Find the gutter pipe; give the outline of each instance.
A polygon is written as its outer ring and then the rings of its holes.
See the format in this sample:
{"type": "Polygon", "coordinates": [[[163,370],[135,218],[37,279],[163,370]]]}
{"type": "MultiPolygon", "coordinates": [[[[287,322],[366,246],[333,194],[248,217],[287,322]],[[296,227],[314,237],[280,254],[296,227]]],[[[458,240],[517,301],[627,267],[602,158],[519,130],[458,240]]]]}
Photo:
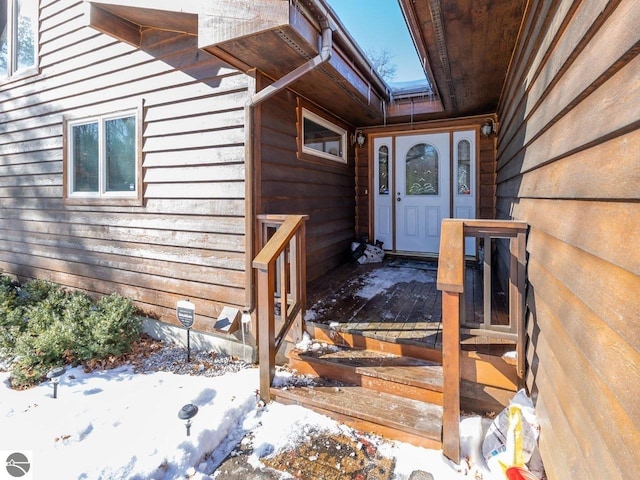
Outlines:
{"type": "Polygon", "coordinates": [[[329,20],[327,15],[320,23],[322,29],[320,50],[319,54],[260,91],[253,94],[245,104],[245,160],[246,170],[245,174],[246,182],[245,194],[248,208],[246,215],[245,237],[249,242],[244,245],[247,250],[246,270],[248,279],[247,283],[245,303],[245,313],[251,313],[255,308],[255,297],[254,293],[255,285],[253,273],[252,261],[255,255],[254,246],[255,221],[254,184],[255,161],[254,154],[254,131],[253,127],[255,107],[264,101],[281,91],[306,74],[312,71],[330,59],[333,52],[333,31],[335,27],[329,20]]]}

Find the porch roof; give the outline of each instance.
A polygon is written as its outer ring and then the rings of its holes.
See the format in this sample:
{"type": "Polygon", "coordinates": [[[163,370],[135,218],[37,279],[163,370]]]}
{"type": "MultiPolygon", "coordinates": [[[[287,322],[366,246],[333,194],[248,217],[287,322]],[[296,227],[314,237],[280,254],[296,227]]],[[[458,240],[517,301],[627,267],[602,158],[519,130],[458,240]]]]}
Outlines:
{"type": "Polygon", "coordinates": [[[89,6],[89,24],[97,29],[140,48],[145,29],[159,29],[197,36],[199,47],[247,73],[256,68],[275,81],[307,62],[320,52],[321,22],[327,22],[332,30],[332,55],[327,62],[296,80],[289,86],[296,92],[334,112],[356,127],[495,113],[498,105],[526,4],[523,0],[473,0],[398,0],[432,90],[398,95],[382,80],[325,0],[253,0],[249,2],[226,0],[207,2],[190,0],[85,0],[89,6]]]}
{"type": "MultiPolygon", "coordinates": [[[[88,14],[89,24],[94,28],[137,47],[141,47],[144,32],[148,29],[159,29],[197,36],[199,47],[247,73],[256,68],[275,81],[304,64],[320,53],[322,22],[326,22],[332,30],[332,50],[330,59],[319,67],[309,72],[291,84],[292,90],[334,112],[340,112],[340,116],[353,125],[376,125],[384,122],[385,110],[390,94],[389,88],[376,72],[330,8],[321,0],[294,2],[286,0],[253,0],[247,3],[234,0],[220,0],[213,2],[158,0],[86,0],[89,10],[88,14]]],[[[432,109],[442,110],[439,102],[431,102],[432,109]]]]}

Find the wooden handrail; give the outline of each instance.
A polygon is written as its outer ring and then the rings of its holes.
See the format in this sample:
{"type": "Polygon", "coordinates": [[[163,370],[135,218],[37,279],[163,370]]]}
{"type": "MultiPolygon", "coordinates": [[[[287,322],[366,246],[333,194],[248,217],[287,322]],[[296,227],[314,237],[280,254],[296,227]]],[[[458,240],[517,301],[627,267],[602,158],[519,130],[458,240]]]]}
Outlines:
{"type": "Polygon", "coordinates": [[[271,400],[270,390],[275,372],[275,360],[276,354],[288,332],[296,325],[296,336],[298,341],[302,335],[306,296],[306,265],[305,222],[309,217],[305,215],[258,216],[258,218],[263,224],[278,229],[267,242],[265,229],[261,243],[266,242],[252,262],[253,268],[257,270],[257,308],[260,390],[260,396],[266,402],[271,400]],[[275,311],[276,295],[279,294],[280,316],[282,326],[278,334],[275,333],[276,315],[275,311]]]}
{"type": "Polygon", "coordinates": [[[509,274],[509,316],[517,351],[517,374],[520,385],[524,385],[525,366],[524,291],[525,287],[526,251],[526,234],[528,227],[524,222],[496,220],[472,220],[444,219],[442,224],[437,279],[437,288],[442,291],[443,353],[443,373],[444,377],[443,394],[444,411],[443,416],[443,453],[456,463],[460,463],[460,330],[464,298],[465,258],[465,237],[483,237],[485,241],[485,294],[485,330],[481,330],[483,334],[490,335],[494,333],[490,330],[491,246],[491,238],[509,238],[510,267],[509,274]]]}
{"type": "Polygon", "coordinates": [[[266,270],[269,264],[274,261],[284,250],[287,247],[288,243],[298,230],[303,223],[309,217],[304,215],[291,215],[285,216],[282,224],[253,260],[253,267],[259,269],[266,270]]]}

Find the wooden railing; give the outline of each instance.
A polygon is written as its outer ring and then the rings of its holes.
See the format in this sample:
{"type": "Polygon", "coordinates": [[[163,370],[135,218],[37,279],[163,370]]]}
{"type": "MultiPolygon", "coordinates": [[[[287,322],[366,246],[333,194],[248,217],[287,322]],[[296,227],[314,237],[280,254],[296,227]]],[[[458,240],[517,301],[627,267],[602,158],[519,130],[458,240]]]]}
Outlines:
{"type": "Polygon", "coordinates": [[[459,430],[460,412],[460,333],[462,321],[465,289],[465,237],[484,237],[485,252],[484,265],[484,318],[483,327],[472,331],[485,335],[512,338],[516,341],[517,361],[517,374],[520,386],[524,383],[525,367],[524,292],[525,291],[526,243],[527,224],[522,222],[494,220],[468,220],[446,219],[442,223],[437,279],[437,288],[442,291],[443,353],[443,374],[444,378],[443,393],[444,412],[443,417],[443,454],[458,464],[460,461],[460,434],[459,430]],[[491,241],[495,238],[509,238],[509,327],[491,325],[491,241]]]}
{"type": "Polygon", "coordinates": [[[253,268],[257,270],[257,315],[260,381],[260,396],[266,402],[271,401],[270,390],[274,375],[276,354],[287,334],[295,326],[295,331],[291,332],[295,341],[300,341],[302,334],[306,295],[306,266],[305,227],[306,215],[266,215],[257,217],[262,227],[259,229],[262,248],[253,261],[253,268]],[[275,333],[277,316],[280,328],[279,333],[275,333]]]}

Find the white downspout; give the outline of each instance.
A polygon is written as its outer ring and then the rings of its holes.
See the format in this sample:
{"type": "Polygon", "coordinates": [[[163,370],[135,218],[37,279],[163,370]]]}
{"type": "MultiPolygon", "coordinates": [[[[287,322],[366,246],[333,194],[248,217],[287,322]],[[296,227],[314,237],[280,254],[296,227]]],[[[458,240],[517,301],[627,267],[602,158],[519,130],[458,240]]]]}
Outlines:
{"type": "Polygon", "coordinates": [[[246,217],[246,239],[247,259],[246,264],[247,280],[245,313],[252,313],[255,307],[254,280],[252,261],[255,256],[254,247],[255,215],[254,190],[254,175],[255,169],[253,124],[254,120],[254,108],[262,102],[281,91],[303,76],[329,60],[333,52],[333,40],[332,36],[334,28],[327,17],[320,22],[322,27],[320,53],[316,56],[250,97],[245,104],[245,168],[247,208],[246,217]]]}

